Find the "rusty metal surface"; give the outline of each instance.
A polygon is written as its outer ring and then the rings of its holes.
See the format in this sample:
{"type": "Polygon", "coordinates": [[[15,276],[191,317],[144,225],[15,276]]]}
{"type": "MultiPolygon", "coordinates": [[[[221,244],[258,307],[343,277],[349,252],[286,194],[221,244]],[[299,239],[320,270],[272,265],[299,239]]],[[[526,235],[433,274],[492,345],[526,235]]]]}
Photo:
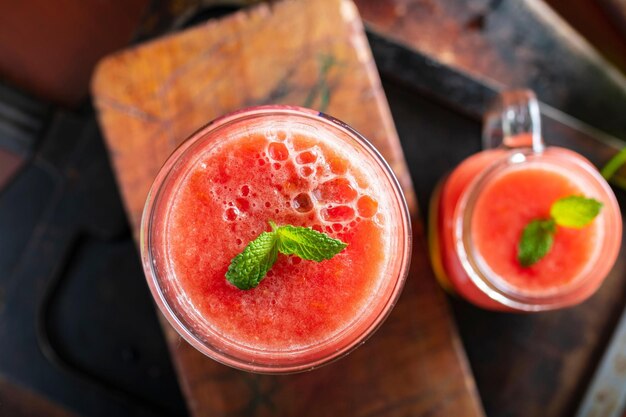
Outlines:
{"type": "Polygon", "coordinates": [[[622,73],[626,73],[626,0],[543,0],[562,17],[578,32],[596,48],[599,53],[615,65],[622,73]],[[624,3],[621,12],[621,18],[625,20],[620,24],[620,9],[619,2],[624,3]]]}
{"type": "Polygon", "coordinates": [[[356,0],[367,26],[384,36],[431,57],[434,61],[451,66],[500,87],[527,87],[533,89],[542,101],[618,137],[626,138],[626,118],[623,113],[626,106],[626,78],[608,64],[596,51],[541,0],[356,0]]]}
{"type": "MultiPolygon", "coordinates": [[[[496,84],[490,84],[481,79],[473,77],[450,66],[445,65],[426,55],[391,40],[370,29],[368,39],[381,74],[406,85],[427,97],[468,116],[475,120],[479,121],[490,103],[502,88],[496,84]]],[[[597,129],[541,101],[542,124],[545,135],[553,145],[576,147],[596,164],[600,166],[608,161],[623,145],[620,139],[597,129]]],[[[448,145],[454,148],[454,143],[448,145]]]]}

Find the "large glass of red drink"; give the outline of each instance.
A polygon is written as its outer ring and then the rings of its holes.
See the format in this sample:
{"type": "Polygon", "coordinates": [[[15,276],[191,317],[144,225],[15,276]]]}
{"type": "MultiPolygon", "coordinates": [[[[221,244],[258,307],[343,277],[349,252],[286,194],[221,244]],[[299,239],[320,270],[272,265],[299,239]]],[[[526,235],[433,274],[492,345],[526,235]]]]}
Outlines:
{"type": "Polygon", "coordinates": [[[164,316],[186,340],[203,353],[222,363],[252,372],[283,373],[312,369],[344,355],[364,341],[383,321],[397,300],[406,277],[410,260],[411,232],[408,210],[400,187],[388,165],[368,142],[348,126],[330,117],[311,110],[282,106],[263,106],[237,112],[216,120],[194,134],[176,150],[161,169],[148,196],[142,221],[141,250],[144,268],[151,291],[164,316]],[[262,232],[270,230],[269,221],[277,224],[310,227],[347,243],[347,248],[333,258],[319,263],[282,254],[257,288],[241,291],[226,280],[225,275],[232,259],[262,232]]]}

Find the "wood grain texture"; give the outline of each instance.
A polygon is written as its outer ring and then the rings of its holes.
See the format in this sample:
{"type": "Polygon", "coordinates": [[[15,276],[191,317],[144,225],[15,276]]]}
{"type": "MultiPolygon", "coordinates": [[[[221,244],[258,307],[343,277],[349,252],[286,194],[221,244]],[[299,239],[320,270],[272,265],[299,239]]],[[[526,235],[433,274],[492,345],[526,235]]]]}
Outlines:
{"type": "MultiPolygon", "coordinates": [[[[99,66],[93,84],[93,95],[126,206],[136,233],[147,191],[160,166],[175,147],[191,133],[212,118],[242,107],[266,103],[297,104],[322,109],[352,125],[370,139],[393,167],[404,189],[415,219],[417,210],[408,172],[379,79],[354,5],[347,0],[284,1],[245,11],[110,57],[99,66]]],[[[444,298],[435,283],[428,263],[422,227],[414,221],[415,241],[412,269],[401,299],[388,320],[368,342],[344,359],[315,371],[291,376],[260,376],[233,370],[206,358],[186,343],[165,323],[166,334],[191,411],[196,416],[230,415],[235,416],[293,415],[304,416],[346,415],[369,416],[418,416],[483,415],[474,385],[444,298]]]]}

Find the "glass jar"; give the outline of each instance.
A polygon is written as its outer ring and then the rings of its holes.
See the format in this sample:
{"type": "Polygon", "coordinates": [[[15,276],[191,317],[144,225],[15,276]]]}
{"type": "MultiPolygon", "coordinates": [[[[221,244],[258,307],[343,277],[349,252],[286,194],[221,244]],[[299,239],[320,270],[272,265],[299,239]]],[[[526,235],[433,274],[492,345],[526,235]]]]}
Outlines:
{"type": "Polygon", "coordinates": [[[573,151],[558,147],[546,147],[541,136],[539,107],[533,93],[525,90],[503,93],[485,118],[483,136],[484,151],[467,158],[446,177],[434,192],[430,210],[430,242],[431,258],[437,277],[444,288],[483,308],[508,311],[538,311],[562,308],[580,303],[595,292],[611,269],[617,257],[621,241],[622,226],[620,210],[612,190],[593,165],[586,159],[573,151]],[[548,218],[551,204],[557,199],[574,194],[594,198],[604,204],[600,213],[591,224],[580,230],[557,227],[552,250],[534,265],[522,268],[517,259],[518,244],[524,227],[530,220],[548,218]]]}
{"type": "Polygon", "coordinates": [[[181,336],[202,353],[224,364],[247,371],[262,373],[289,373],[313,369],[345,355],[365,341],[385,319],[400,295],[408,272],[411,250],[411,231],[409,214],[400,186],[384,159],[360,134],[336,119],[312,110],[286,106],[261,106],[229,114],[210,123],[196,132],[173,152],[158,174],[147,198],[142,221],[140,246],[144,270],[154,299],[167,320],[181,336]],[[281,255],[260,286],[248,291],[239,290],[227,282],[224,274],[232,258],[260,233],[268,228],[268,220],[279,222],[290,220],[301,225],[318,227],[325,232],[355,240],[340,255],[319,265],[281,255]],[[351,311],[326,311],[326,302],[341,307],[356,297],[344,283],[357,282],[360,274],[371,275],[364,267],[374,259],[381,259],[374,263],[375,281],[351,311]],[[352,232],[374,224],[385,233],[384,246],[368,254],[352,232]],[[341,291],[320,294],[312,301],[308,285],[326,289],[332,284],[309,277],[312,268],[319,268],[320,276],[331,277],[330,271],[343,271],[333,278],[341,291]],[[332,330],[312,336],[306,332],[315,320],[332,330]],[[341,204],[330,202],[337,194],[323,192],[324,184],[334,184],[341,193],[341,204]],[[236,320],[249,310],[258,312],[259,316],[247,316],[249,321],[236,320]],[[198,201],[185,196],[193,184],[198,201]],[[346,314],[341,325],[332,324],[339,314],[346,314]],[[305,294],[301,300],[288,300],[292,294],[305,294]],[[299,303],[309,305],[310,309],[300,309],[299,303]],[[233,192],[237,198],[227,202],[233,192]],[[369,198],[362,196],[375,189],[369,198]],[[364,252],[357,256],[358,247],[364,252]]]}

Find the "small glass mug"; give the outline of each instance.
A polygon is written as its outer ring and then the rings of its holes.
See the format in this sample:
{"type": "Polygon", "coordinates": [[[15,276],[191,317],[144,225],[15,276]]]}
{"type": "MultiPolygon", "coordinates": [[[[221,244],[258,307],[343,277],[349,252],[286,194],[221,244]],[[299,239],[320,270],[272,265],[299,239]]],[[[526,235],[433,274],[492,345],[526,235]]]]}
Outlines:
{"type": "Polygon", "coordinates": [[[397,301],[407,276],[411,255],[411,231],[410,216],[401,188],[390,167],[376,150],[364,137],[342,122],[317,111],[293,106],[274,105],[253,107],[226,115],[210,123],[196,132],[174,151],[159,172],[148,195],[142,219],[140,248],[145,275],[152,294],[163,315],[180,335],[202,353],[225,365],[251,372],[274,374],[290,373],[310,370],[342,357],[363,343],[383,322],[397,301]],[[261,349],[241,344],[226,337],[206,321],[190,300],[170,265],[165,231],[172,196],[180,186],[178,179],[185,175],[202,154],[226,137],[245,135],[255,132],[265,132],[270,128],[280,130],[300,129],[311,134],[327,137],[342,147],[348,157],[365,160],[369,169],[381,178],[381,184],[385,184],[384,195],[388,199],[390,234],[393,238],[389,243],[388,260],[381,272],[381,284],[364,311],[346,328],[333,336],[310,346],[281,350],[261,349]]]}
{"type": "MultiPolygon", "coordinates": [[[[431,198],[429,233],[431,260],[437,277],[444,288],[483,308],[504,311],[542,311],[570,306],[582,302],[596,291],[615,263],[620,248],[622,228],[621,214],[615,196],[607,183],[589,161],[573,151],[558,147],[546,147],[541,136],[539,106],[534,94],[527,90],[504,92],[485,116],[483,132],[483,151],[463,160],[439,185],[431,198]],[[491,187],[507,173],[534,169],[557,173],[584,191],[584,195],[600,201],[604,206],[593,222],[595,242],[585,261],[572,277],[558,277],[564,282],[540,289],[523,288],[519,281],[514,285],[492,268],[486,261],[477,244],[480,225],[475,219],[477,203],[486,188],[491,187]]],[[[513,246],[509,243],[503,251],[508,254],[513,246]]],[[[529,273],[528,283],[533,279],[529,273]]]]}

